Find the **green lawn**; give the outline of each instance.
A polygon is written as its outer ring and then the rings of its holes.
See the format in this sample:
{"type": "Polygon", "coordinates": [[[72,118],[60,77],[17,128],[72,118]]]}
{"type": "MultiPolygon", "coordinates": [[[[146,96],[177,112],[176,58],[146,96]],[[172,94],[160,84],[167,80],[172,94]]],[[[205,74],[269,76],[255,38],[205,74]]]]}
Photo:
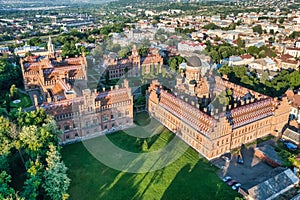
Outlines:
{"type": "MultiPolygon", "coordinates": [[[[21,107],[22,108],[24,108],[32,106],[32,103],[30,98],[29,95],[18,92],[18,99],[22,100],[20,101],[22,102],[14,104],[11,100],[10,107],[11,107],[11,111],[17,110],[17,109],[21,107]]],[[[2,101],[0,101],[0,114],[3,113],[7,113],[6,110],[6,103],[5,99],[2,99],[2,101]]]]}
{"type": "MultiPolygon", "coordinates": [[[[182,156],[174,162],[162,169],[146,173],[129,173],[116,170],[104,165],[93,156],[89,152],[85,147],[86,143],[92,144],[94,148],[97,148],[97,142],[103,141],[106,136],[102,136],[85,142],[68,145],[62,148],[63,160],[69,169],[68,172],[69,176],[72,180],[69,192],[71,196],[70,199],[114,199],[112,200],[121,199],[233,199],[239,195],[219,179],[216,174],[217,169],[204,159],[199,157],[198,153],[189,147],[182,156]]],[[[146,139],[138,139],[134,136],[139,130],[141,131],[140,127],[114,133],[107,136],[111,142],[125,150],[138,153],[142,152],[141,145],[143,140],[146,140],[149,148],[146,152],[153,152],[166,146],[174,138],[173,134],[155,121],[147,129],[161,132],[146,139]]],[[[145,126],[149,120],[145,114],[142,113],[137,116],[137,124],[145,126]]],[[[181,145],[187,145],[182,142],[178,139],[181,145]]]]}

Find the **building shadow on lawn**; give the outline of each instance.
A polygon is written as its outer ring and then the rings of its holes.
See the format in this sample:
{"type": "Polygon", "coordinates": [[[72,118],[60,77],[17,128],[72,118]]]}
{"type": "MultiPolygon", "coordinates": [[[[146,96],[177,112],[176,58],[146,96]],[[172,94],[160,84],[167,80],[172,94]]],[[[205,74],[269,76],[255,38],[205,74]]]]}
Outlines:
{"type": "Polygon", "coordinates": [[[216,173],[216,168],[205,162],[201,158],[193,168],[190,164],[184,166],[177,174],[170,185],[165,191],[161,199],[165,199],[166,200],[171,199],[176,200],[176,199],[180,200],[185,199],[206,199],[231,200],[238,196],[238,194],[225,184],[217,177],[216,173]]]}

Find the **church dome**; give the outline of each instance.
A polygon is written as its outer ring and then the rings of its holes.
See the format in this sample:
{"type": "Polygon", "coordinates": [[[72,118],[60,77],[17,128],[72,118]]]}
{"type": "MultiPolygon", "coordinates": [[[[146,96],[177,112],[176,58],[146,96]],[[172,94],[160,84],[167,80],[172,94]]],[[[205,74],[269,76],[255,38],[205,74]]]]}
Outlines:
{"type": "Polygon", "coordinates": [[[197,56],[192,56],[188,58],[187,57],[187,62],[189,66],[194,67],[201,67],[202,65],[201,59],[197,56]]]}

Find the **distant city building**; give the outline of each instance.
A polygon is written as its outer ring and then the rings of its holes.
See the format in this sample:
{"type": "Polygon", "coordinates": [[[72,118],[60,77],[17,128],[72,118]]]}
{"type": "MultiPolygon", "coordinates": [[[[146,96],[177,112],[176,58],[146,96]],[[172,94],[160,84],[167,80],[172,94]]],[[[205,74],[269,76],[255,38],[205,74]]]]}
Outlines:
{"type": "Polygon", "coordinates": [[[21,47],[18,47],[14,49],[14,54],[15,54],[21,57],[25,57],[26,52],[27,53],[30,53],[34,55],[41,55],[43,56],[48,54],[48,51],[43,47],[35,46],[31,46],[26,43],[25,44],[25,45],[21,47]]]}
{"type": "Polygon", "coordinates": [[[186,52],[203,51],[206,47],[207,46],[203,43],[201,43],[197,41],[184,40],[186,41],[182,41],[178,43],[178,51],[181,52],[186,52]]]}

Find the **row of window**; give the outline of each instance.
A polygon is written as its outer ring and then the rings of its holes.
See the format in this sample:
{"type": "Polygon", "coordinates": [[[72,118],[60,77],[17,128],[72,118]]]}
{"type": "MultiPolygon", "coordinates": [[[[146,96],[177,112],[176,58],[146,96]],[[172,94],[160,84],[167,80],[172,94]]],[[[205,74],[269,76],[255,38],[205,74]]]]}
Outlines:
{"type": "Polygon", "coordinates": [[[248,125],[244,128],[234,132],[234,136],[233,134],[234,137],[239,136],[242,134],[249,132],[250,132],[259,128],[263,126],[268,125],[271,121],[272,120],[269,119],[265,120],[258,122],[251,124],[253,125],[248,125]]]}

